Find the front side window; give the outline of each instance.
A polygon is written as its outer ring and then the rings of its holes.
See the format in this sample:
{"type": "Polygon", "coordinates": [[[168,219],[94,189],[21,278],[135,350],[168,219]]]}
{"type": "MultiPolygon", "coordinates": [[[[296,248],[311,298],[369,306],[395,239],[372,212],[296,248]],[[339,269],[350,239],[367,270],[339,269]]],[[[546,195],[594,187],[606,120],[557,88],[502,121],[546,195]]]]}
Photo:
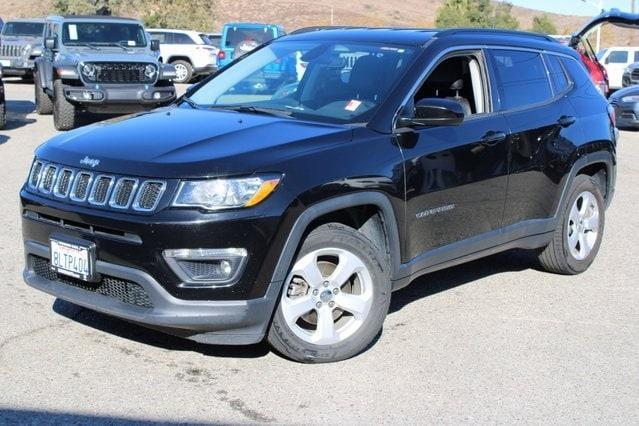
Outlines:
{"type": "Polygon", "coordinates": [[[609,63],[618,64],[624,64],[628,62],[628,52],[626,51],[611,51],[607,59],[608,64],[609,63]]]}
{"type": "Polygon", "coordinates": [[[2,29],[2,35],[9,36],[15,36],[42,37],[44,28],[44,23],[28,22],[7,22],[2,29]]]}
{"type": "Polygon", "coordinates": [[[204,108],[266,108],[282,112],[292,117],[339,123],[365,122],[386,98],[388,92],[403,74],[415,55],[415,49],[390,45],[328,42],[305,42],[279,41],[260,49],[225,69],[213,79],[191,94],[191,99],[204,108]]]}
{"type": "Polygon", "coordinates": [[[635,51],[634,54],[634,62],[639,62],[639,51],[635,51]]]}
{"type": "Polygon", "coordinates": [[[146,46],[146,39],[145,32],[142,26],[134,23],[130,24],[126,23],[110,22],[76,22],[63,24],[62,41],[64,45],[81,45],[85,44],[94,45],[118,45],[130,47],[142,47],[146,46]]]}
{"type": "Polygon", "coordinates": [[[153,40],[157,40],[162,44],[167,42],[167,35],[166,33],[158,32],[150,32],[151,39],[153,40]]]}
{"type": "Polygon", "coordinates": [[[483,80],[483,74],[480,59],[475,53],[449,57],[437,65],[417,92],[412,100],[416,103],[424,98],[445,98],[459,103],[467,116],[489,112],[489,103],[486,99],[486,86],[483,80]]]}
{"type": "Polygon", "coordinates": [[[549,100],[553,97],[545,66],[539,53],[534,52],[510,50],[492,50],[490,53],[493,59],[497,82],[501,100],[502,109],[513,109],[528,106],[549,100]]]}

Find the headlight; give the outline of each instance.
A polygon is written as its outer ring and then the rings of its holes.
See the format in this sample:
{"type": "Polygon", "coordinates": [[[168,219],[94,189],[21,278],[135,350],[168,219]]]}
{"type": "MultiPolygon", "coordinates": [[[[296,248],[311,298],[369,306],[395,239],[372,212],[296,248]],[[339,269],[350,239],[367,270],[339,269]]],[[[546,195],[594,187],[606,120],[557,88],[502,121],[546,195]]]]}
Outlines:
{"type": "Polygon", "coordinates": [[[218,210],[235,208],[250,207],[258,204],[268,197],[276,188],[280,181],[280,177],[248,177],[250,178],[218,179],[182,182],[177,195],[173,203],[175,207],[198,207],[210,210],[218,210]]]}
{"type": "Polygon", "coordinates": [[[639,103],[639,95],[628,95],[630,96],[625,96],[621,98],[621,101],[625,103],[639,103]]]}
{"type": "Polygon", "coordinates": [[[626,67],[624,70],[624,74],[630,74],[631,72],[631,71],[630,67],[626,67]]]}
{"type": "Polygon", "coordinates": [[[84,77],[88,80],[95,80],[96,72],[96,67],[92,64],[84,64],[81,69],[81,72],[84,77]]]}
{"type": "Polygon", "coordinates": [[[146,78],[147,78],[150,80],[152,80],[154,78],[157,71],[155,66],[154,66],[150,64],[146,65],[144,73],[146,78]]]}

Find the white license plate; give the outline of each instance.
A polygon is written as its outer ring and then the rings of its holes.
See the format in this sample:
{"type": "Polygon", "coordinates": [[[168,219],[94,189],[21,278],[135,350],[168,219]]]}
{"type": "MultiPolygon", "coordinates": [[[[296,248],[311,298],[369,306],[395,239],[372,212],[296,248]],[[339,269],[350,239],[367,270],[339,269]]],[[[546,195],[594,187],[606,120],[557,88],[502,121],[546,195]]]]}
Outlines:
{"type": "Polygon", "coordinates": [[[0,65],[2,65],[4,67],[10,67],[11,64],[10,60],[0,60],[0,65]]]}
{"type": "Polygon", "coordinates": [[[50,239],[51,264],[52,268],[59,273],[84,280],[90,280],[92,273],[92,258],[89,246],[80,245],[54,239],[50,239]]]}

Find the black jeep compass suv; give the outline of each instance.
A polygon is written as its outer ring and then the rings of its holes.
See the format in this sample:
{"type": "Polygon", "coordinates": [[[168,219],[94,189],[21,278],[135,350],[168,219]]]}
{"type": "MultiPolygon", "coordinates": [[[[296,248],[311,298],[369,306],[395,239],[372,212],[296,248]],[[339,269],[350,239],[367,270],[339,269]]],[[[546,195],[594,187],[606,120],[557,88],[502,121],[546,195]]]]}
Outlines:
{"type": "Polygon", "coordinates": [[[262,46],[191,89],[173,105],[137,116],[85,127],[57,136],[40,146],[21,194],[27,284],[64,300],[186,338],[213,344],[252,344],[266,338],[277,351],[300,362],[339,361],[363,351],[381,331],[392,293],[420,275],[512,248],[539,249],[541,265],[553,273],[576,274],[585,271],[594,260],[603,237],[605,212],[614,194],[616,133],[613,111],[592,84],[576,53],[545,36],[492,30],[417,30],[346,28],[316,29],[297,32],[262,46]]]}

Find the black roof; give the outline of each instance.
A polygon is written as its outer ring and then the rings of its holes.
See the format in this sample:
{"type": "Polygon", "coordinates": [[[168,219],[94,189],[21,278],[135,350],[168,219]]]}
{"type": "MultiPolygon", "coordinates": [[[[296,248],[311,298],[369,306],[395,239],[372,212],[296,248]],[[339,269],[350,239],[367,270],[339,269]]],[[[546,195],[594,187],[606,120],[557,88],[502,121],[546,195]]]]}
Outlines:
{"type": "Polygon", "coordinates": [[[402,45],[421,46],[434,39],[448,40],[463,44],[474,43],[516,46],[559,51],[563,53],[570,53],[571,49],[565,47],[549,36],[536,33],[497,29],[458,28],[454,29],[395,28],[341,27],[309,27],[294,31],[288,35],[285,39],[308,40],[335,40],[356,42],[389,43],[402,45]]]}

